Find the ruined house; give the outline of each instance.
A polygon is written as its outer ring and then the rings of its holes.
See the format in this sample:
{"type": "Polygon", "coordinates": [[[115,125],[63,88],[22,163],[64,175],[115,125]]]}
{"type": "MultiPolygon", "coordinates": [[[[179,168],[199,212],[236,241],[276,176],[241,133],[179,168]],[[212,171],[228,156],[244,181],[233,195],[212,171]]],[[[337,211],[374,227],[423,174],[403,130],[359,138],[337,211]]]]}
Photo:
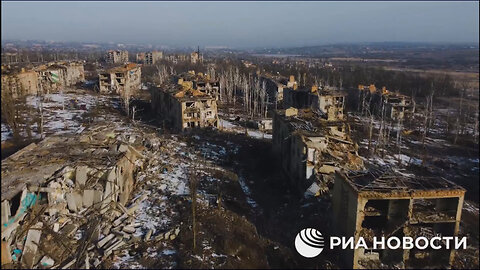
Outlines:
{"type": "Polygon", "coordinates": [[[297,109],[293,107],[285,110],[278,110],[274,113],[273,124],[273,150],[280,158],[281,165],[284,171],[291,181],[292,186],[296,187],[301,193],[308,189],[312,193],[316,195],[328,191],[332,184],[332,178],[331,174],[337,169],[346,167],[354,170],[363,169],[363,161],[357,154],[358,147],[349,137],[346,123],[342,120],[329,120],[321,117],[322,112],[309,109],[297,109]]]}
{"type": "Polygon", "coordinates": [[[114,64],[120,64],[127,63],[128,61],[128,51],[124,50],[108,50],[105,56],[105,60],[107,63],[114,64]]]}
{"type": "MultiPolygon", "coordinates": [[[[420,236],[430,239],[434,236],[458,236],[465,189],[453,183],[442,178],[411,177],[399,174],[390,169],[373,169],[367,172],[336,172],[333,191],[333,215],[336,233],[340,236],[355,237],[355,243],[361,235],[366,241],[368,248],[373,247],[372,242],[373,237],[411,237],[415,239],[420,236]]],[[[365,249],[365,248],[341,250],[341,257],[345,267],[357,269],[400,268],[423,268],[427,266],[431,268],[443,269],[450,268],[456,249],[445,249],[445,242],[441,242],[442,249],[434,249],[430,247],[426,249],[365,249]]]]}
{"type": "Polygon", "coordinates": [[[153,51],[149,52],[145,52],[137,53],[136,55],[136,59],[137,63],[140,63],[148,65],[152,65],[163,59],[163,52],[159,51],[153,51]]]}
{"type": "Polygon", "coordinates": [[[1,84],[1,88],[2,96],[8,95],[14,98],[17,98],[28,95],[36,95],[39,91],[38,84],[39,84],[37,72],[23,68],[17,69],[2,65],[1,84]]]}
{"type": "Polygon", "coordinates": [[[99,91],[102,93],[111,93],[118,94],[123,96],[127,95],[130,96],[134,95],[140,89],[141,85],[141,69],[138,65],[131,63],[125,65],[116,67],[108,70],[99,74],[99,91]]]}
{"type": "Polygon", "coordinates": [[[218,122],[217,103],[214,97],[193,87],[193,81],[184,81],[180,77],[176,83],[169,83],[156,87],[151,87],[152,110],[159,119],[172,128],[177,131],[182,131],[189,128],[200,127],[200,128],[209,127],[218,127],[218,122]]]}

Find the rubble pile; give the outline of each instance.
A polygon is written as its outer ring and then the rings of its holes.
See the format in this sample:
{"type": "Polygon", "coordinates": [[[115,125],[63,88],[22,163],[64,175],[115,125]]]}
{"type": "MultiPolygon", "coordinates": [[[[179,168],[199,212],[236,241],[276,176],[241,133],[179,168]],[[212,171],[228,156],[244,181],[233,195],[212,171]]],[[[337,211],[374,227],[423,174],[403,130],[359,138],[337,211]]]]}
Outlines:
{"type": "MultiPolygon", "coordinates": [[[[220,179],[213,177],[214,173],[220,173],[224,170],[203,159],[201,153],[190,153],[186,142],[181,141],[177,135],[167,135],[160,137],[143,135],[148,151],[143,152],[148,156],[142,170],[138,172],[137,177],[136,189],[132,197],[145,197],[141,204],[133,222],[141,225],[133,236],[142,238],[142,244],[134,246],[117,257],[113,264],[117,268],[130,268],[139,267],[139,263],[143,267],[177,267],[176,260],[171,258],[179,255],[178,246],[166,240],[175,240],[179,234],[184,229],[191,233],[191,223],[185,224],[185,216],[189,216],[190,210],[191,195],[189,185],[189,181],[193,170],[200,180],[197,195],[198,207],[209,207],[216,203],[217,196],[209,191],[220,179]]],[[[216,154],[214,146],[201,150],[208,151],[210,156],[216,154]]],[[[216,253],[210,258],[204,258],[205,261],[215,260],[216,253]]],[[[190,260],[197,260],[193,256],[190,260]]]]}
{"type": "MultiPolygon", "coordinates": [[[[62,137],[50,137],[37,144],[32,144],[3,161],[2,168],[2,267],[41,268],[80,268],[101,267],[102,262],[121,248],[125,248],[142,239],[134,234],[142,224],[135,222],[134,216],[146,196],[138,197],[130,201],[130,195],[134,188],[136,171],[144,165],[145,157],[141,152],[145,148],[139,136],[125,132],[125,127],[119,128],[112,124],[87,129],[81,134],[62,137]]],[[[176,229],[171,235],[179,235],[176,229]]]]}
{"type": "Polygon", "coordinates": [[[308,195],[313,195],[326,194],[329,192],[329,188],[333,186],[334,179],[333,174],[336,171],[340,169],[344,169],[356,171],[361,171],[365,170],[363,159],[358,154],[358,145],[350,140],[347,136],[340,137],[330,133],[326,138],[324,143],[321,143],[315,148],[319,150],[315,152],[314,162],[308,161],[309,165],[313,165],[315,174],[314,173],[315,178],[313,182],[307,190],[305,194],[308,195]]]}

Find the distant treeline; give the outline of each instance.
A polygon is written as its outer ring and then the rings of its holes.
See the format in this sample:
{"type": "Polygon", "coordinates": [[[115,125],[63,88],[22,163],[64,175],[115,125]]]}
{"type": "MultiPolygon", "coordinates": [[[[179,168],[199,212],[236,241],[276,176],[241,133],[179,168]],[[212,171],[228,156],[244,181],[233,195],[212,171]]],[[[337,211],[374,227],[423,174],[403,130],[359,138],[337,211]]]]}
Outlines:
{"type": "Polygon", "coordinates": [[[272,73],[278,73],[285,76],[294,75],[297,81],[299,81],[301,87],[309,87],[314,84],[319,83],[346,88],[356,88],[359,84],[366,85],[374,84],[378,89],[384,86],[389,90],[412,96],[424,97],[430,94],[434,89],[436,97],[445,96],[459,96],[460,84],[455,85],[454,81],[449,74],[429,74],[427,75],[418,73],[401,71],[392,71],[377,67],[370,67],[363,65],[346,65],[334,67],[322,67],[290,66],[269,64],[265,64],[261,67],[266,70],[271,70],[272,73]],[[306,75],[304,80],[304,73],[306,75]]]}

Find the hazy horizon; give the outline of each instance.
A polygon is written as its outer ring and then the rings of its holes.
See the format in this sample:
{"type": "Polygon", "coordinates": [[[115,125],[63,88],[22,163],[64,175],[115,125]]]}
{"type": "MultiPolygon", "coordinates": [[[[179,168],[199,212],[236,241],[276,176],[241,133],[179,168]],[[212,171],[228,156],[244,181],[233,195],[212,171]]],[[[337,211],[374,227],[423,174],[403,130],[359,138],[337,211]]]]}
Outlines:
{"type": "Polygon", "coordinates": [[[45,40],[71,42],[80,42],[154,44],[176,47],[203,46],[222,46],[234,48],[263,47],[291,47],[346,43],[405,42],[438,43],[471,43],[478,44],[479,34],[479,20],[478,2],[294,2],[42,2],[8,2],[2,2],[2,40],[45,40]]]}

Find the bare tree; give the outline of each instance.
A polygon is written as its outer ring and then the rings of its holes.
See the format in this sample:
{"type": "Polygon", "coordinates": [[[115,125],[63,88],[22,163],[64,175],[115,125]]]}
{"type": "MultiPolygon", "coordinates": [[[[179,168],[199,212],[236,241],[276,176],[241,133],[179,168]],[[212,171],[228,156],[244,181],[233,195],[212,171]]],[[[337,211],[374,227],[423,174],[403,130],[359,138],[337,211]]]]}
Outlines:
{"type": "Polygon", "coordinates": [[[196,242],[197,230],[196,225],[197,227],[196,220],[196,210],[197,192],[198,184],[199,180],[198,171],[199,170],[195,169],[190,173],[190,192],[192,203],[191,202],[192,218],[192,222],[193,242],[193,252],[197,251],[196,250],[196,242]]]}

